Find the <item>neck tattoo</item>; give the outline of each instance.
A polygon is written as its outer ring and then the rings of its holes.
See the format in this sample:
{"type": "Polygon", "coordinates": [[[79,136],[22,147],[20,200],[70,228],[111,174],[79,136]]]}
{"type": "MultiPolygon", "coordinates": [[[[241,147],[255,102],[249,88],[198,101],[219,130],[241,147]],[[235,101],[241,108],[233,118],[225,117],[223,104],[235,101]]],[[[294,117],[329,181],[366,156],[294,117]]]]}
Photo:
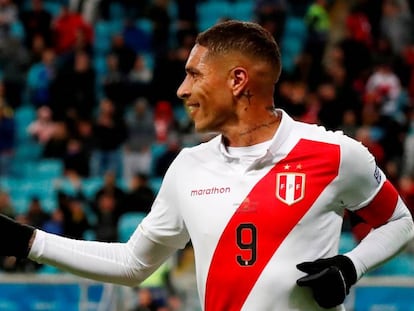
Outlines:
{"type": "Polygon", "coordinates": [[[250,134],[258,130],[265,128],[269,128],[273,125],[277,123],[280,119],[278,113],[275,114],[276,118],[273,119],[268,122],[260,124],[257,125],[243,132],[239,132],[241,133],[238,135],[242,136],[250,134]]]}

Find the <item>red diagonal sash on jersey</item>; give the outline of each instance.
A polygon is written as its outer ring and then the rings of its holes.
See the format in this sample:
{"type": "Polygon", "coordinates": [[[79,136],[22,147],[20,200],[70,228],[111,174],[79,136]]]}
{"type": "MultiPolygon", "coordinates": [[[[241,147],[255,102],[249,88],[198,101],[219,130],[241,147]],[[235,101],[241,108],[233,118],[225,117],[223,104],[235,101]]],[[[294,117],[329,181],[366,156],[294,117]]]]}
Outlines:
{"type": "MultiPolygon", "coordinates": [[[[247,297],[261,273],[282,242],[299,221],[310,208],[321,193],[332,180],[337,176],[339,165],[339,147],[335,145],[306,140],[301,140],[284,159],[275,165],[253,188],[228,223],[221,236],[212,259],[206,283],[205,306],[205,311],[240,311],[247,297]],[[299,200],[287,203],[276,197],[277,173],[294,173],[304,174],[304,184],[297,184],[297,187],[304,187],[303,196],[299,200]]],[[[293,186],[297,180],[293,178],[293,186]]],[[[291,195],[296,195],[294,190],[291,195]]]]}

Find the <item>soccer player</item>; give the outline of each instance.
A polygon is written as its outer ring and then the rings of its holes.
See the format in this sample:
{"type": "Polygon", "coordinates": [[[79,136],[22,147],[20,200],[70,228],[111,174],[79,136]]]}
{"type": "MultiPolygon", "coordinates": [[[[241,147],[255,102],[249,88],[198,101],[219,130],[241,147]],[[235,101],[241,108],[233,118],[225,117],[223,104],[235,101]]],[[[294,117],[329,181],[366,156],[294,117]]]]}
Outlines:
{"type": "Polygon", "coordinates": [[[338,132],[327,131],[322,127],[295,121],[283,111],[276,108],[273,101],[274,86],[281,72],[281,61],[278,47],[272,36],[256,23],[226,20],[199,34],[185,66],[186,75],[176,94],[182,99],[198,131],[217,133],[212,139],[197,146],[183,149],[168,169],[151,211],[126,243],[111,243],[75,240],[51,234],[2,218],[0,224],[0,254],[29,258],[38,262],[52,265],[86,278],[128,285],[136,285],[147,277],[178,249],[182,248],[191,240],[194,247],[199,294],[205,311],[274,310],[344,310],[343,302],[351,287],[370,269],[384,262],[399,252],[413,236],[413,221],[407,208],[394,188],[377,166],[373,157],[362,144],[338,132]],[[345,254],[337,254],[344,211],[352,211],[373,228],[356,248],[345,254]]]}

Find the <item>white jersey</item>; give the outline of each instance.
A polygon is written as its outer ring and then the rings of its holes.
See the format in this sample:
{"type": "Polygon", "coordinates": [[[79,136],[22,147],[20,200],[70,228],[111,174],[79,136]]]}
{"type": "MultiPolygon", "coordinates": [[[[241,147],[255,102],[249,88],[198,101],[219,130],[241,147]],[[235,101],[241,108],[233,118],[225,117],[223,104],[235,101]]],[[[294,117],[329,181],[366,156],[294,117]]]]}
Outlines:
{"type": "Polygon", "coordinates": [[[196,268],[200,295],[207,311],[224,310],[318,310],[317,306],[310,297],[307,290],[298,288],[294,283],[303,274],[296,269],[296,263],[331,256],[337,254],[344,209],[357,210],[368,204],[380,190],[385,180],[381,171],[377,168],[373,157],[361,144],[341,134],[327,131],[322,127],[296,122],[284,114],[279,128],[267,152],[242,170],[238,158],[230,156],[223,145],[220,136],[198,146],[183,150],[173,163],[166,175],[152,211],[142,224],[150,239],[160,243],[181,248],[191,239],[195,252],[196,268]]]}
{"type": "MultiPolygon", "coordinates": [[[[84,276],[121,283],[128,278],[140,279],[155,269],[166,255],[178,248],[182,248],[191,240],[195,252],[196,270],[199,294],[205,311],[255,311],[322,310],[313,299],[309,288],[297,287],[296,280],[305,275],[295,267],[299,263],[337,255],[344,209],[356,211],[378,231],[380,235],[371,234],[354,250],[347,254],[354,263],[359,277],[369,268],[393,255],[412,235],[412,220],[408,211],[365,147],[339,132],[326,131],[323,127],[297,122],[283,112],[281,124],[263,155],[245,162],[243,158],[230,155],[220,135],[207,142],[191,148],[183,149],[169,168],[151,211],[141,224],[125,247],[119,244],[104,246],[100,244],[76,242],[39,232],[30,254],[32,259],[57,265],[84,276]]],[[[342,305],[331,310],[344,310],[342,305]]]]}

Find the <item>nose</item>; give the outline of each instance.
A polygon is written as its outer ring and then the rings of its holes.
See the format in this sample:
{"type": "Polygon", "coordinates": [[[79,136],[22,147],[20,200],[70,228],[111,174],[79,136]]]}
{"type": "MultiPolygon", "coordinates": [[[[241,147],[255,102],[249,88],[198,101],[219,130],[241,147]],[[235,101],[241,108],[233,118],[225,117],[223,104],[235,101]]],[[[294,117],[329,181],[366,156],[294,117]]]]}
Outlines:
{"type": "Polygon", "coordinates": [[[189,83],[188,84],[187,79],[186,77],[178,88],[176,93],[178,98],[183,99],[188,98],[190,96],[190,92],[189,83]]]}

